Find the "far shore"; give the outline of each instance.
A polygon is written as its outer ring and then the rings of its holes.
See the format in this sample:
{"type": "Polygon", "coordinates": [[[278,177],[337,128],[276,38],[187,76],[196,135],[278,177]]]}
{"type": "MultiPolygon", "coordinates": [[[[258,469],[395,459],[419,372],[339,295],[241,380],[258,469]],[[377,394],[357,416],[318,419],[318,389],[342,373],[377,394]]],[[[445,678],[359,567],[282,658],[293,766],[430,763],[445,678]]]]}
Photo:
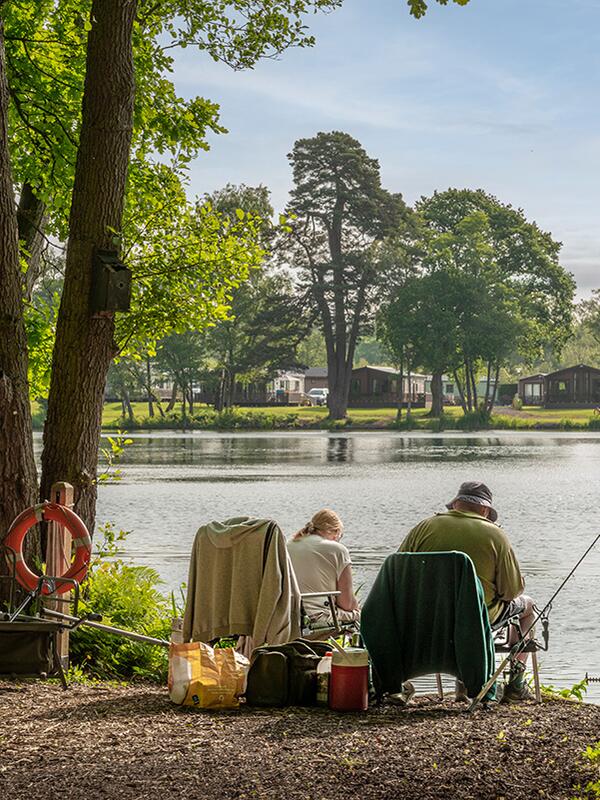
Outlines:
{"type": "MultiPolygon", "coordinates": [[[[150,417],[147,402],[132,403],[132,415],[123,416],[121,403],[111,402],[104,405],[102,427],[105,432],[204,431],[226,432],[301,431],[415,431],[434,432],[551,431],[600,432],[600,414],[592,408],[554,408],[526,407],[515,409],[509,406],[497,406],[488,418],[475,413],[465,415],[460,407],[454,406],[445,407],[443,417],[431,417],[429,409],[417,408],[408,413],[404,408],[399,420],[396,408],[349,408],[347,418],[343,420],[328,420],[326,407],[271,406],[265,407],[247,407],[237,406],[219,413],[209,406],[199,405],[183,414],[179,405],[171,412],[161,414],[155,405],[154,416],[150,417]]],[[[33,405],[33,422],[35,431],[43,428],[43,412],[37,403],[33,405]]]]}

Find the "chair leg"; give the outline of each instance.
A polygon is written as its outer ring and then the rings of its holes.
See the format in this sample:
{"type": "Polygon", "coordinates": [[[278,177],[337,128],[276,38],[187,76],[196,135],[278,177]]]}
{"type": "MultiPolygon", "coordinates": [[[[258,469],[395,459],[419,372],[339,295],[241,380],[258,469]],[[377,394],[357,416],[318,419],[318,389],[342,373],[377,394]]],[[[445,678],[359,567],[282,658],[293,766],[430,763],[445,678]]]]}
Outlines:
{"type": "Polygon", "coordinates": [[[541,703],[541,690],[539,676],[539,671],[538,664],[537,653],[534,649],[531,654],[532,669],[533,673],[535,695],[537,703],[541,703]]]}
{"type": "Polygon", "coordinates": [[[443,688],[441,675],[440,673],[436,673],[436,677],[437,695],[439,700],[443,700],[444,698],[443,688]]]}

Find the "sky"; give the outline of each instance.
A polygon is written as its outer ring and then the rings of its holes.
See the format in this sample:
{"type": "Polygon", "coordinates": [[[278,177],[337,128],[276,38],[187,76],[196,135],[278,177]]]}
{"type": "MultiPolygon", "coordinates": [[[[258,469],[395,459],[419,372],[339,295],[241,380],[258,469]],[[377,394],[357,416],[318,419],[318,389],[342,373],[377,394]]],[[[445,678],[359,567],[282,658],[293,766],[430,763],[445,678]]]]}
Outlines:
{"type": "Polygon", "coordinates": [[[317,42],[313,48],[287,50],[278,60],[263,60],[253,70],[237,72],[187,48],[176,55],[175,86],[182,97],[200,95],[219,103],[222,123],[230,133],[209,138],[211,150],[200,155],[191,168],[190,197],[212,191],[229,183],[268,186],[276,212],[283,209],[292,183],[287,156],[296,140],[322,131],[341,130],[353,135],[380,162],[383,187],[401,193],[408,203],[449,187],[483,188],[502,201],[523,209],[527,217],[563,243],[562,264],[575,275],[581,298],[600,285],[600,89],[600,0],[471,0],[467,7],[431,5],[427,16],[418,21],[409,16],[404,0],[346,0],[340,10],[308,16],[307,23],[317,42]]]}

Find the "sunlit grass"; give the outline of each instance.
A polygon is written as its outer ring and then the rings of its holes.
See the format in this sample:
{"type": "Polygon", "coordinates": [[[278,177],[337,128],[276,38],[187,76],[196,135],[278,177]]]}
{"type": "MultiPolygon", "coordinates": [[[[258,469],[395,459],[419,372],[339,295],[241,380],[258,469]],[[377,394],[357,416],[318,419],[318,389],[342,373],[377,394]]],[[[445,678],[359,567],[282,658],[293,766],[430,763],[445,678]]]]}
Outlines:
{"type": "MultiPolygon", "coordinates": [[[[519,412],[503,407],[497,407],[493,413],[495,419],[502,423],[501,427],[509,426],[518,429],[527,429],[547,425],[553,427],[568,426],[571,422],[574,426],[585,425],[591,420],[600,420],[592,408],[556,409],[548,409],[534,406],[525,406],[519,412]]],[[[302,406],[270,406],[266,407],[240,406],[237,410],[244,413],[268,414],[272,417],[296,415],[301,427],[305,425],[325,423],[328,413],[327,407],[321,406],[310,407],[302,406]]],[[[385,428],[391,426],[396,420],[397,411],[396,407],[348,408],[348,419],[350,426],[361,427],[385,428]]],[[[120,402],[109,402],[104,405],[103,414],[103,426],[110,426],[114,429],[122,418],[122,407],[120,402]]],[[[412,419],[417,429],[431,424],[428,409],[417,408],[412,410],[412,419]]],[[[446,429],[452,429],[454,420],[462,418],[462,410],[460,406],[446,406],[444,412],[446,429]]],[[[148,404],[144,402],[132,402],[132,408],[136,421],[145,421],[148,417],[148,404]]],[[[31,405],[37,428],[41,426],[41,406],[35,400],[31,405]]],[[[198,403],[194,408],[195,412],[200,412],[210,407],[198,403]]],[[[176,403],[174,411],[180,414],[180,403],[176,403]]],[[[155,416],[158,420],[158,412],[155,408],[155,416]]],[[[406,420],[406,409],[402,416],[406,420]]]]}

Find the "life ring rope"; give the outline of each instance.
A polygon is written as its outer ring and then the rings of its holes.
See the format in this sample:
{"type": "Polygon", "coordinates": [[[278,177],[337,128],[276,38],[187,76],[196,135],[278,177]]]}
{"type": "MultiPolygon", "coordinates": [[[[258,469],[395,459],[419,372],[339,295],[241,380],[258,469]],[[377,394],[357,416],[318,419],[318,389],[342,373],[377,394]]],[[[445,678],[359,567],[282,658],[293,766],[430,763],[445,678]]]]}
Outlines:
{"type": "Polygon", "coordinates": [[[14,552],[16,579],[23,588],[33,592],[39,585],[41,593],[45,595],[54,593],[61,594],[68,591],[72,588],[70,581],[82,581],[86,576],[91,556],[92,544],[90,535],[83,521],[72,509],[55,503],[45,502],[28,508],[16,517],[5,537],[3,544],[14,552]],[[26,534],[34,526],[43,521],[51,521],[58,522],[70,532],[75,553],[73,562],[67,571],[61,576],[45,576],[34,573],[26,564],[23,554],[23,545],[26,534]],[[58,585],[53,589],[43,580],[45,577],[57,579],[58,585]]]}

